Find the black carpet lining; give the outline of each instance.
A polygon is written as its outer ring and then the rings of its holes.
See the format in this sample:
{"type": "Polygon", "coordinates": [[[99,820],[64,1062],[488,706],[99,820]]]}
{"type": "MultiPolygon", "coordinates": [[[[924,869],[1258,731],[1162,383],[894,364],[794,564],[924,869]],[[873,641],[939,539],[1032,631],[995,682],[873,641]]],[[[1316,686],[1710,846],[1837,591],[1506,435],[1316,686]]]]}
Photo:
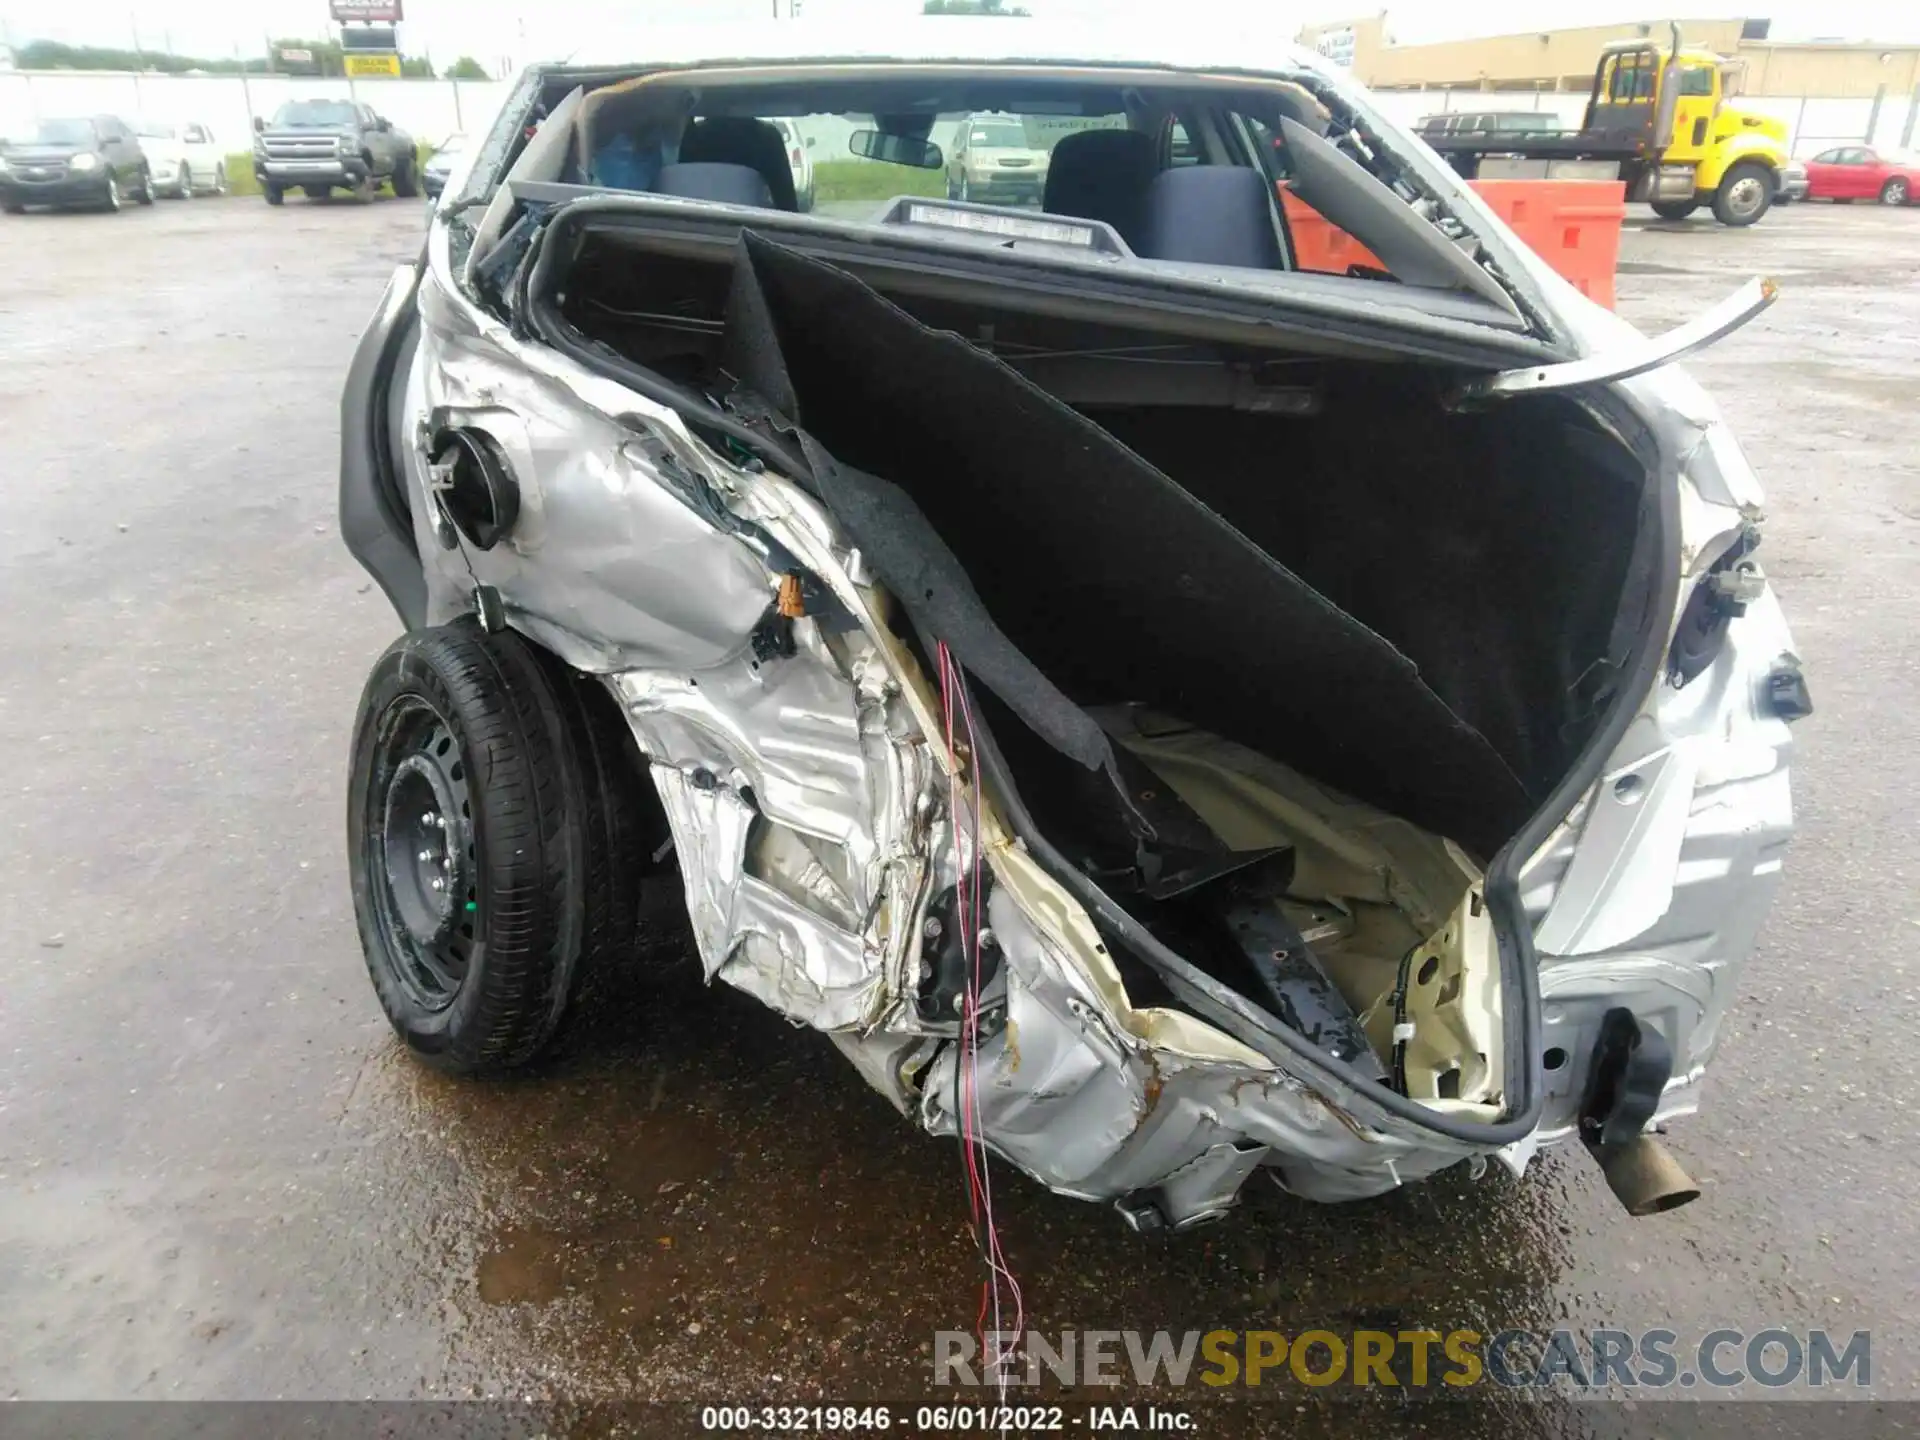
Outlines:
{"type": "Polygon", "coordinates": [[[1138,701],[1232,739],[1488,856],[1523,824],[1585,736],[1581,683],[1608,641],[1638,501],[1637,482],[1567,441],[1568,415],[1542,408],[1516,426],[1517,406],[1478,418],[1449,415],[1417,389],[1365,378],[1331,388],[1323,415],[1293,420],[1208,409],[1075,412],[960,337],[930,329],[844,271],[746,234],[728,302],[723,369],[803,430],[821,494],[929,641],[938,638],[1051,748],[1092,769],[1112,764],[1104,736],[1080,707],[1138,701]]]}

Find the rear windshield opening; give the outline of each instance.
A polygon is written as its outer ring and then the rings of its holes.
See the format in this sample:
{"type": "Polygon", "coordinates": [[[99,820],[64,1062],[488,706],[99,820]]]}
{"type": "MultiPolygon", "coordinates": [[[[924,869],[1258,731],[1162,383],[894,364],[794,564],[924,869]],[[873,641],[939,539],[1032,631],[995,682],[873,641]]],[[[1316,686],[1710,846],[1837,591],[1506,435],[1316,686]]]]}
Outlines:
{"type": "MultiPolygon", "coordinates": [[[[1452,248],[1459,224],[1411,207],[1427,198],[1369,133],[1302,84],[1279,82],[1259,90],[1144,86],[1001,70],[974,76],[883,79],[836,77],[745,83],[693,74],[604,84],[579,103],[565,157],[546,173],[515,172],[513,178],[786,212],[816,211],[839,221],[870,222],[900,197],[1090,221],[1108,228],[1119,243],[1095,248],[1153,263],[1243,271],[1317,272],[1381,282],[1489,293],[1489,285],[1465,283],[1443,263],[1406,265],[1407,228],[1415,248],[1452,248]],[[1375,207],[1406,213],[1399,247],[1342,230],[1327,217],[1328,191],[1370,186],[1375,207]],[[1305,143],[1323,152],[1318,164],[1301,165],[1295,151],[1305,143]]],[[[895,223],[935,223],[923,213],[895,209],[895,223]]]]}

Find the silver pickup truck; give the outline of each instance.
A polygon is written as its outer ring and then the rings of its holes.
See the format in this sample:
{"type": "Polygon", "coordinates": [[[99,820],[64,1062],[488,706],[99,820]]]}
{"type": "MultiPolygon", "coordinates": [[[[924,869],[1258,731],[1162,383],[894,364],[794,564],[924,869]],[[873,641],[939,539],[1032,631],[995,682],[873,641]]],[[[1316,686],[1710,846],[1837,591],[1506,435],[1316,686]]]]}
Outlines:
{"type": "Polygon", "coordinates": [[[406,198],[418,194],[417,156],[412,138],[365,104],[349,100],[303,99],[283,104],[270,121],[255,120],[254,171],[268,205],[281,205],[288,190],[298,188],[313,198],[321,198],[337,187],[368,194],[384,180],[391,180],[395,194],[406,198]]]}

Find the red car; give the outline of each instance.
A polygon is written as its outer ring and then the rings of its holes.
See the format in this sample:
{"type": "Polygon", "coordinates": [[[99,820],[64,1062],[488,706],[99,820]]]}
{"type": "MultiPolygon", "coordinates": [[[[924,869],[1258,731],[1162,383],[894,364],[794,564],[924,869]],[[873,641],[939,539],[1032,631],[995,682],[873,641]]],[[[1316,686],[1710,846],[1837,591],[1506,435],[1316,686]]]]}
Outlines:
{"type": "Polygon", "coordinates": [[[1906,205],[1920,198],[1920,156],[1856,145],[1827,150],[1806,162],[1809,198],[1841,200],[1874,199],[1889,205],[1906,205]]]}

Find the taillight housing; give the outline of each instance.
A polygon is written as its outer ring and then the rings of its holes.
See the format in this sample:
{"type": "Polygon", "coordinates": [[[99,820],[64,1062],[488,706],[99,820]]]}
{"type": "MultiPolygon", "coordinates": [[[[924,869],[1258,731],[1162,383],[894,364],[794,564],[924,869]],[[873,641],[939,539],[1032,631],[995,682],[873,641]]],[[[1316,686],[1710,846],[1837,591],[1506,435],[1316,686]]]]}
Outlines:
{"type": "Polygon", "coordinates": [[[1750,557],[1761,539],[1757,529],[1748,524],[1694,587],[1683,608],[1669,655],[1669,678],[1674,685],[1682,687],[1708,668],[1723,645],[1730,621],[1744,613],[1747,605],[1765,585],[1764,577],[1750,557]]]}

